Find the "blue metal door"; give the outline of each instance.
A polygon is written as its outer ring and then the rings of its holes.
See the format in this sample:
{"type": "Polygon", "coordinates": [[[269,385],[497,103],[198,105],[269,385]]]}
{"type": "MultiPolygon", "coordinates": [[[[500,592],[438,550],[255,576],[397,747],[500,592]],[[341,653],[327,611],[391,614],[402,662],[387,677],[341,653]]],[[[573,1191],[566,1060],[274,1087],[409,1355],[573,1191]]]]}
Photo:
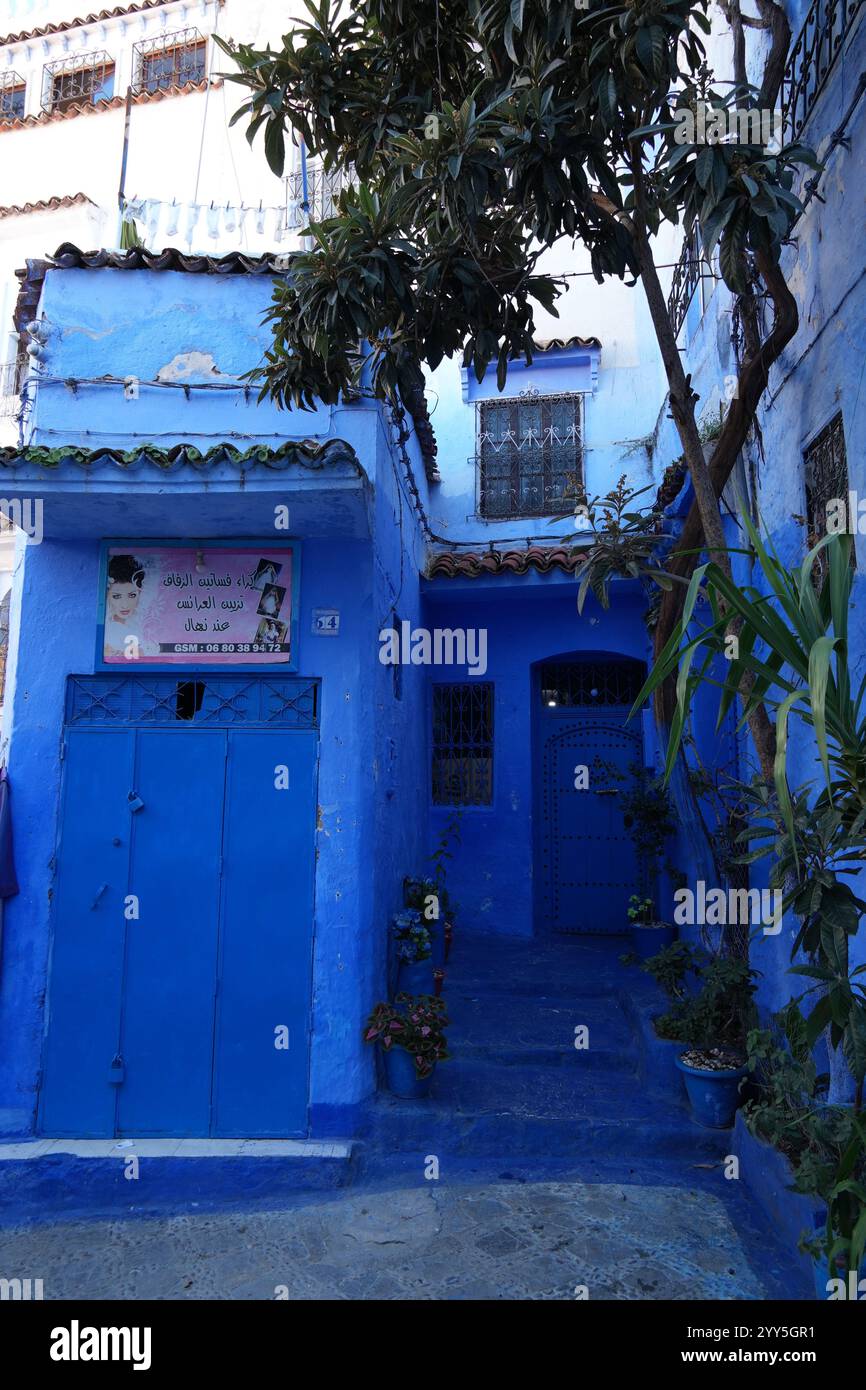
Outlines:
{"type": "Polygon", "coordinates": [[[78,730],[65,744],[61,835],[56,856],[53,901],[54,920],[47,1013],[49,1025],[43,1055],[43,1082],[40,1098],[40,1122],[43,1133],[61,1136],[97,1137],[114,1135],[116,1094],[110,1067],[118,1048],[121,1003],[120,992],[124,939],[124,906],[129,880],[128,829],[130,816],[128,794],[134,784],[135,732],[120,728],[108,739],[96,725],[78,730]]]}
{"type": "Polygon", "coordinates": [[[299,1135],[306,1132],[317,749],[317,686],[305,680],[261,677],[192,679],[103,676],[69,681],[61,830],[57,855],[52,956],[39,1125],[46,1134],[89,1136],[299,1135]]]}
{"type": "Polygon", "coordinates": [[[216,980],[226,737],[222,730],[141,730],[137,731],[137,766],[133,792],[142,805],[130,815],[131,844],[128,912],[138,913],[122,922],[126,944],[122,985],[122,1023],[119,1049],[125,1074],[118,1088],[117,1133],[125,1136],[209,1134],[212,1043],[216,980]]]}
{"type": "Polygon", "coordinates": [[[612,934],[627,930],[629,897],[644,890],[645,873],[625,826],[618,797],[612,792],[643,759],[640,728],[626,723],[628,691],[638,692],[643,679],[640,663],[588,662],[542,667],[538,694],[541,772],[539,833],[541,926],[544,930],[567,933],[612,934]]]}
{"type": "Polygon", "coordinates": [[[232,731],[229,737],[223,871],[222,930],[214,1093],[214,1133],[222,1136],[297,1135],[306,1132],[313,884],[312,809],[315,805],[316,733],[299,731],[251,733],[232,731]]]}

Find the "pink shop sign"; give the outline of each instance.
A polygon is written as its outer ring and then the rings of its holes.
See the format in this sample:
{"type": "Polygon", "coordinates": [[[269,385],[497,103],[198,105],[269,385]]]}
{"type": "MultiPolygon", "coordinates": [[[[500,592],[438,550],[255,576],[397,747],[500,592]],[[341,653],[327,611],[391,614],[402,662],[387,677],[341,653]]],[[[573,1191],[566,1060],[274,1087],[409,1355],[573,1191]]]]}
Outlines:
{"type": "Polygon", "coordinates": [[[148,541],[112,541],[103,546],[100,580],[100,599],[97,664],[102,669],[160,669],[165,667],[255,669],[279,666],[285,670],[297,670],[297,627],[299,560],[297,544],[206,541],[177,544],[148,541]]]}

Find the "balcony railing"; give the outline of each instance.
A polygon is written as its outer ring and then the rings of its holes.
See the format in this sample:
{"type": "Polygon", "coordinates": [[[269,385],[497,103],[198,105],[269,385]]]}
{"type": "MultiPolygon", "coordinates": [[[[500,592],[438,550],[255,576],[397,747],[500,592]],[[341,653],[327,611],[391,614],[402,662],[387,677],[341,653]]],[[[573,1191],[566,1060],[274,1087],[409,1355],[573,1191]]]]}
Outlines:
{"type": "Polygon", "coordinates": [[[300,231],[311,221],[321,222],[337,213],[340,194],[355,183],[355,179],[342,170],[326,172],[314,164],[307,167],[306,188],[306,202],[302,172],[295,171],[285,177],[286,193],[286,230],[300,231]]]}
{"type": "Polygon", "coordinates": [[[674,334],[678,335],[683,324],[693,295],[700,282],[702,271],[706,266],[703,256],[700,229],[696,220],[687,231],[678,262],[674,270],[671,289],[668,300],[668,312],[674,334]]]}
{"type": "Polygon", "coordinates": [[[836,58],[843,45],[862,4],[862,0],[813,0],[802,28],[791,49],[782,83],[781,100],[785,138],[789,143],[799,138],[825,85],[836,58]]]}

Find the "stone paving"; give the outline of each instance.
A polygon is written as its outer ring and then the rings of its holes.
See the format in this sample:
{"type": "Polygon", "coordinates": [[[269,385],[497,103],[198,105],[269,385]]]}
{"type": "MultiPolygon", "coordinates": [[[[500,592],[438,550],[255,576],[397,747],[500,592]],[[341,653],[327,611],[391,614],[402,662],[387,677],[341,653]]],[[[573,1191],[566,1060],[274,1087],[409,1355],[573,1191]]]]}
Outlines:
{"type": "Polygon", "coordinates": [[[705,1193],[674,1188],[552,1182],[440,1186],[433,1181],[395,1190],[335,1195],[289,1211],[195,1215],[130,1222],[82,1222],[0,1231],[0,1271],[5,1277],[42,1278],[45,1299],[129,1299],[558,1300],[579,1298],[623,1300],[764,1298],[767,1290],[750,1268],[742,1245],[721,1201],[705,1193]]]}
{"type": "Polygon", "coordinates": [[[676,1300],[809,1298],[791,1251],[782,1248],[740,1181],[727,1181],[723,1170],[732,1135],[702,1129],[691,1120],[677,1073],[660,1089],[641,1081],[639,1044],[625,1008],[644,978],[619,963],[622,942],[593,940],[515,942],[468,935],[461,940],[446,981],[453,1055],[437,1076],[429,1102],[398,1101],[382,1094],[371,1105],[357,1161],[345,1161],[345,1188],[311,1191],[312,1176],[278,1192],[261,1159],[226,1158],[246,1175],[242,1189],[230,1191],[223,1166],[196,1169],[197,1158],[186,1158],[182,1192],[170,1159],[147,1156],[149,1140],[129,1145],[143,1155],[141,1191],[117,1177],[117,1159],[77,1157],[52,1170],[50,1153],[33,1161],[31,1226],[15,1207],[15,1182],[9,1183],[0,1239],[0,1278],[42,1279],[46,1299],[569,1299],[676,1300]],[[106,1168],[131,1207],[125,1220],[98,1204],[106,1195],[106,1168]],[[582,1052],[574,1047],[575,1025],[587,1027],[591,1046],[582,1052]],[[424,1176],[432,1155],[438,1158],[439,1178],[424,1176]]]}

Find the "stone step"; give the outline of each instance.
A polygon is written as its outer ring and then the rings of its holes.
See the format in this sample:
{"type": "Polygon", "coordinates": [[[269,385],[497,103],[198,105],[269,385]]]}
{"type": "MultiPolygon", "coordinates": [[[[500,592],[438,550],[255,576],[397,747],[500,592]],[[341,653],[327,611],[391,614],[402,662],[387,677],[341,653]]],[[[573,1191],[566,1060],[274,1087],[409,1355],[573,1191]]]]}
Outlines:
{"type": "Polygon", "coordinates": [[[357,1147],[351,1141],[168,1139],[123,1140],[52,1139],[0,1144],[0,1224],[12,1219],[26,1222],[96,1216],[144,1215],[189,1210],[241,1209],[262,1204],[274,1205],[301,1192],[334,1190],[348,1185],[352,1179],[357,1147]],[[138,1158],[138,1177],[129,1163],[131,1157],[138,1158]]]}
{"type": "Polygon", "coordinates": [[[552,1159],[566,1159],[576,1163],[615,1164],[638,1170],[648,1161],[677,1160],[685,1165],[700,1162],[718,1162],[730,1152],[731,1138],[729,1131],[711,1131],[696,1125],[683,1112],[634,1123],[621,1119],[592,1118],[582,1115],[567,1119],[502,1112],[467,1113],[433,1102],[403,1102],[383,1095],[368,1110],[365,1138],[375,1151],[435,1155],[441,1161],[448,1156],[484,1159],[495,1158],[505,1169],[521,1158],[545,1163],[552,1159]]]}
{"type": "Polygon", "coordinates": [[[448,1034],[456,1047],[470,1046],[511,1051],[516,1054],[523,1048],[528,1056],[541,1051],[558,1051],[563,1054],[575,1052],[575,1029],[586,1028],[589,1046],[585,1052],[601,1051],[637,1055],[634,1033],[617,998],[613,996],[555,998],[546,993],[537,993],[530,996],[498,995],[494,997],[487,992],[471,991],[463,985],[445,997],[451,1023],[448,1034]]]}
{"type": "Polygon", "coordinates": [[[434,1104],[451,1106],[461,1112],[494,1112],[502,1114],[528,1115],[569,1122],[580,1118],[620,1120],[623,1124],[638,1123],[654,1118],[658,1112],[658,1104],[638,1081],[635,1073],[601,1066],[607,1059],[573,1051],[561,1058],[559,1065],[540,1065],[534,1060],[504,1067],[498,1058],[475,1058],[468,1054],[460,1055],[438,1067],[430,1094],[434,1104]]]}

